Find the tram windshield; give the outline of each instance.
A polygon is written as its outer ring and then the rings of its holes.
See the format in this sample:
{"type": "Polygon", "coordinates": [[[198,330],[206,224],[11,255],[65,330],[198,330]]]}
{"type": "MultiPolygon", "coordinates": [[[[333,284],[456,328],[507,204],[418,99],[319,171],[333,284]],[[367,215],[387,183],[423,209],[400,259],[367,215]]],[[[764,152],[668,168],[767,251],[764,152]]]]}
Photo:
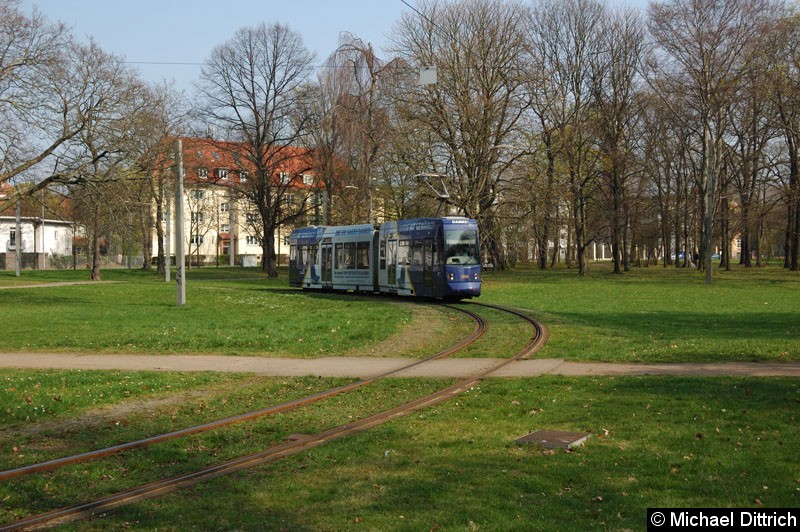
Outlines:
{"type": "Polygon", "coordinates": [[[446,264],[451,265],[479,265],[478,239],[478,234],[476,230],[462,230],[453,229],[445,231],[445,252],[446,264]]]}

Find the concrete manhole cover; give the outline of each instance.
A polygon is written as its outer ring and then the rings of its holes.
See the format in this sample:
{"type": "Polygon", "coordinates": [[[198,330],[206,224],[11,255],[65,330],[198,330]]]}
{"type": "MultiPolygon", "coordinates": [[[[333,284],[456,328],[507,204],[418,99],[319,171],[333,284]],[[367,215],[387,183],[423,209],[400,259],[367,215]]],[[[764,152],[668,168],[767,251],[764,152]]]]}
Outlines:
{"type": "Polygon", "coordinates": [[[514,441],[519,445],[528,445],[530,444],[539,445],[549,449],[555,448],[570,449],[574,447],[582,445],[590,435],[589,433],[559,431],[543,429],[531,433],[514,441]]]}

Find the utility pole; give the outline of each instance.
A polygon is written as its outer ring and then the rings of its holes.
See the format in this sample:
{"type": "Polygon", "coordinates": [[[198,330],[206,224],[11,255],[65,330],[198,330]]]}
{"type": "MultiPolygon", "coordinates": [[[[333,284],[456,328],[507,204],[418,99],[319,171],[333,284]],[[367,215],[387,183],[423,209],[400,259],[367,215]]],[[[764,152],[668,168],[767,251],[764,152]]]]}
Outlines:
{"type": "Polygon", "coordinates": [[[16,225],[15,248],[16,261],[15,272],[16,276],[20,277],[21,259],[22,236],[21,223],[21,209],[20,200],[17,199],[15,210],[16,216],[16,225]]]}
{"type": "MultiPolygon", "coordinates": [[[[169,175],[169,172],[166,172],[166,193],[161,196],[166,198],[166,203],[165,214],[166,218],[165,245],[165,282],[170,283],[171,257],[171,206],[170,193],[171,183],[169,175]]],[[[161,223],[160,219],[158,223],[161,223]]]]}
{"type": "Polygon", "coordinates": [[[176,306],[184,306],[186,302],[185,283],[185,272],[184,263],[185,259],[184,238],[183,192],[183,175],[182,152],[182,143],[181,139],[177,139],[175,149],[175,159],[176,163],[174,167],[176,175],[175,202],[176,265],[176,306]]]}
{"type": "Polygon", "coordinates": [[[236,224],[236,201],[237,195],[232,183],[230,191],[229,208],[229,266],[233,267],[235,264],[235,235],[238,234],[236,224]]]}

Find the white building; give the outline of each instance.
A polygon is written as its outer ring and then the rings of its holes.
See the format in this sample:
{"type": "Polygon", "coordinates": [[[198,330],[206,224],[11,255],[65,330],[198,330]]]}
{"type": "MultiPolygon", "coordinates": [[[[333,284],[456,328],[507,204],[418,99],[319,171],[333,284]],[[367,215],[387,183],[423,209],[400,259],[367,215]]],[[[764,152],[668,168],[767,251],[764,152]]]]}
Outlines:
{"type": "Polygon", "coordinates": [[[21,217],[21,235],[17,234],[16,216],[0,216],[0,254],[4,255],[5,269],[15,269],[17,246],[23,255],[23,268],[27,267],[41,269],[47,269],[52,260],[71,256],[73,252],[73,240],[75,228],[72,222],[34,217],[21,217]]]}

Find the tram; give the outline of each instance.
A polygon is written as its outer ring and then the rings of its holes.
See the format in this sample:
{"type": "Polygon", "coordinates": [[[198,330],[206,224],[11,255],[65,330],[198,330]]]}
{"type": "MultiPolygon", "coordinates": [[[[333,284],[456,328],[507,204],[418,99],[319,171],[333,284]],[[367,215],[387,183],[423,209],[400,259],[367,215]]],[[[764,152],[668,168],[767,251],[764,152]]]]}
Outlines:
{"type": "Polygon", "coordinates": [[[481,280],[478,228],[476,220],[461,217],[421,218],[386,222],[377,226],[367,225],[306,227],[294,230],[290,236],[289,285],[306,289],[382,293],[413,297],[445,299],[465,299],[480,296],[481,280]]]}

